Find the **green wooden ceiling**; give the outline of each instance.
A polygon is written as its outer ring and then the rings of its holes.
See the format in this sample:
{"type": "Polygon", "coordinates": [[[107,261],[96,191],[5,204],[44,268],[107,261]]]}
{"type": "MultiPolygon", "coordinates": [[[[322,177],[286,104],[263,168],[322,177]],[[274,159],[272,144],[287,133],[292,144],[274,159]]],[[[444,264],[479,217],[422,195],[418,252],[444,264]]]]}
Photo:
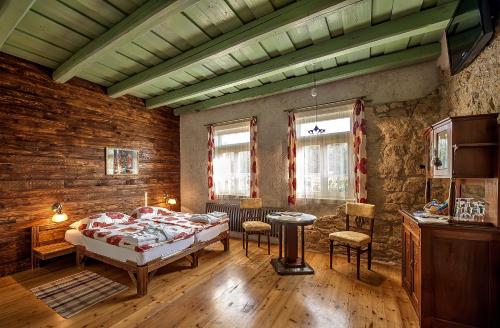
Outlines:
{"type": "Polygon", "coordinates": [[[176,109],[176,113],[212,108],[226,104],[308,86],[316,79],[321,83],[433,59],[439,55],[439,40],[457,4],[451,0],[301,0],[177,0],[2,0],[0,4],[0,50],[54,69],[54,79],[63,83],[74,75],[109,88],[107,93],[114,97],[129,94],[146,99],[146,105],[151,108],[166,105],[176,109]]]}

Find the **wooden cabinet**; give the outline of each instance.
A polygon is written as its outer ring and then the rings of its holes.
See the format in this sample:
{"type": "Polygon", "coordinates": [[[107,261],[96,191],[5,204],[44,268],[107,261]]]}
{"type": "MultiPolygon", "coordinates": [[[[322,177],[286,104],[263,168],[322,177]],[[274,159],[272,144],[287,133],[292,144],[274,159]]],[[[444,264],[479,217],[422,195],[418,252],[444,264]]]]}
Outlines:
{"type": "Polygon", "coordinates": [[[403,254],[402,269],[402,284],[420,320],[421,327],[500,327],[500,230],[492,227],[483,227],[456,225],[445,222],[439,223],[426,223],[418,222],[409,212],[401,211],[403,218],[403,235],[402,250],[403,254]]]}
{"type": "Polygon", "coordinates": [[[431,201],[432,179],[437,178],[449,178],[448,207],[448,213],[453,216],[455,212],[455,202],[457,197],[461,197],[461,186],[470,185],[485,185],[484,200],[487,205],[486,222],[500,227],[500,216],[498,211],[499,195],[499,188],[498,178],[500,174],[500,168],[498,156],[500,149],[499,141],[500,129],[497,120],[499,114],[486,114],[482,115],[450,117],[434,124],[424,132],[426,157],[425,155],[426,180],[425,197],[426,202],[431,201]]]}
{"type": "Polygon", "coordinates": [[[432,138],[430,138],[431,145],[428,147],[431,167],[429,171],[434,178],[493,178],[497,176],[498,170],[497,156],[498,144],[497,120],[498,114],[487,114],[483,115],[450,117],[432,125],[432,138]]]}

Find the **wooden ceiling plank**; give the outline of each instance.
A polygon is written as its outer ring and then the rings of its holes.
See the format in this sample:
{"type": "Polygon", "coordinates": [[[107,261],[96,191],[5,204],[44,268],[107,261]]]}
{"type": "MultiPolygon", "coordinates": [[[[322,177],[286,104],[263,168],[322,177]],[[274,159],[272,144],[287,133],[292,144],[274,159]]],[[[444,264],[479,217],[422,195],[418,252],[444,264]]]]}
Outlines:
{"type": "Polygon", "coordinates": [[[201,64],[196,64],[198,65],[194,65],[185,71],[187,72],[187,73],[193,76],[199,80],[206,80],[218,76],[215,74],[210,70],[201,64]]]}
{"type": "Polygon", "coordinates": [[[419,11],[422,6],[423,2],[423,0],[394,0],[391,18],[393,19],[397,18],[414,13],[419,11]]]}
{"type": "Polygon", "coordinates": [[[273,5],[267,0],[244,0],[244,1],[252,12],[255,17],[261,17],[266,15],[274,11],[273,5]]]}
{"type": "Polygon", "coordinates": [[[168,29],[173,31],[186,42],[190,45],[190,48],[195,47],[211,40],[208,34],[203,31],[200,27],[195,24],[185,16],[180,13],[175,14],[170,16],[163,24],[168,29]]]}
{"type": "Polygon", "coordinates": [[[244,0],[225,0],[232,9],[244,23],[248,23],[256,18],[245,2],[244,0]]]}
{"type": "Polygon", "coordinates": [[[440,55],[440,43],[434,43],[425,46],[421,46],[395,53],[376,57],[350,64],[315,73],[302,76],[264,85],[256,88],[244,90],[212,99],[177,108],[174,114],[179,115],[186,112],[200,111],[257,98],[304,88],[309,87],[314,84],[314,77],[318,83],[325,83],[372,73],[376,72],[415,64],[435,59],[440,55]]]}
{"type": "Polygon", "coordinates": [[[202,29],[212,38],[216,37],[222,34],[222,32],[210,19],[203,10],[200,9],[199,6],[195,5],[185,10],[184,13],[188,18],[202,29]]]}
{"type": "Polygon", "coordinates": [[[179,55],[180,51],[165,40],[156,34],[150,31],[133,41],[145,49],[153,53],[159,57],[165,59],[179,55]]]}
{"type": "Polygon", "coordinates": [[[73,30],[77,30],[80,33],[91,39],[96,38],[108,29],[102,25],[61,2],[55,1],[38,1],[33,5],[32,10],[46,17],[48,17],[56,22],[73,30]]]}
{"type": "Polygon", "coordinates": [[[178,89],[184,87],[184,85],[170,78],[166,78],[158,81],[152,85],[158,88],[169,91],[169,90],[173,90],[178,89]]]}
{"type": "Polygon", "coordinates": [[[322,43],[281,56],[219,76],[208,81],[204,81],[195,85],[173,91],[151,99],[147,102],[147,106],[152,108],[192,97],[197,95],[246,82],[256,78],[260,79],[301,66],[314,63],[318,61],[349,54],[357,51],[396,40],[409,38],[410,36],[445,28],[455,8],[455,3],[451,3],[396,20],[390,21],[329,40],[322,43]]]}
{"type": "MultiPolygon", "coordinates": [[[[372,0],[365,0],[342,10],[342,16],[343,28],[346,35],[350,33],[361,29],[366,28],[371,26],[372,8],[372,0]]],[[[370,50],[371,49],[367,48],[362,50],[351,53],[347,56],[347,62],[351,63],[360,60],[366,59],[370,57],[370,50]]]]}
{"type": "Polygon", "coordinates": [[[312,45],[313,43],[310,37],[308,27],[305,23],[304,25],[294,28],[287,32],[287,33],[294,45],[296,49],[299,49],[312,45]]]}
{"type": "Polygon", "coordinates": [[[136,44],[136,43],[132,42],[125,45],[115,50],[133,60],[140,63],[145,66],[150,67],[156,65],[164,60],[160,57],[136,44]]]}
{"type": "Polygon", "coordinates": [[[47,42],[41,39],[35,37],[17,29],[15,29],[11,34],[8,42],[17,46],[18,47],[26,50],[36,54],[37,53],[44,54],[44,56],[56,62],[61,62],[65,60],[70,57],[72,53],[64,49],[47,42]]]}
{"type": "Polygon", "coordinates": [[[129,0],[125,1],[121,0],[106,0],[109,2],[114,6],[121,10],[122,11],[128,14],[130,14],[143,4],[146,0],[129,0]]]}
{"type": "Polygon", "coordinates": [[[154,27],[151,31],[156,34],[178,50],[179,54],[183,52],[192,48],[192,46],[170,28],[163,24],[154,27]]]}
{"type": "MultiPolygon", "coordinates": [[[[391,17],[391,19],[395,19],[414,13],[419,12],[423,2],[422,0],[394,0],[391,17]]],[[[410,38],[406,39],[401,39],[397,41],[389,43],[385,45],[384,52],[386,54],[393,52],[399,51],[407,48],[410,42],[410,38]]]]}
{"type": "Polygon", "coordinates": [[[75,75],[87,65],[94,62],[106,53],[113,49],[118,48],[132,41],[158,24],[160,20],[173,11],[178,11],[186,8],[198,2],[200,0],[181,0],[175,1],[171,0],[167,1],[163,0],[150,0],[138,9],[104,33],[78,50],[74,55],[56,69],[53,75],[54,80],[61,82],[65,82],[75,75]]]}
{"type": "Polygon", "coordinates": [[[17,29],[51,43],[56,43],[57,46],[72,52],[88,43],[91,39],[78,32],[71,29],[34,11],[29,11],[25,16],[25,18],[18,24],[17,29]]]}
{"type": "Polygon", "coordinates": [[[18,24],[28,12],[33,4],[34,4],[35,0],[4,0],[0,6],[0,49],[7,40],[18,24]]]}
{"type": "Polygon", "coordinates": [[[116,84],[108,89],[108,94],[113,97],[117,97],[127,93],[127,92],[144,84],[151,83],[160,78],[168,74],[188,66],[196,62],[229,53],[251,41],[257,38],[264,38],[273,34],[278,33],[302,24],[307,20],[315,17],[322,16],[336,8],[340,8],[360,0],[349,0],[345,1],[335,0],[317,0],[313,1],[300,1],[278,10],[242,26],[188,51],[116,84]]]}
{"type": "MultiPolygon", "coordinates": [[[[100,63],[129,76],[131,76],[136,73],[142,70],[147,68],[147,67],[119,53],[112,53],[114,54],[109,54],[99,59],[96,63],[100,63]]],[[[84,69],[80,71],[86,71],[84,69]]]]}
{"type": "Polygon", "coordinates": [[[100,85],[105,86],[112,84],[113,83],[109,81],[104,79],[105,78],[99,77],[94,75],[89,72],[82,72],[78,74],[78,78],[79,77],[86,80],[100,85]]]}
{"type": "Polygon", "coordinates": [[[3,46],[1,50],[6,53],[11,55],[25,59],[42,65],[51,68],[55,68],[59,64],[53,60],[39,55],[24,49],[12,45],[7,42],[3,46]]]}
{"type": "Polygon", "coordinates": [[[393,0],[374,0],[372,6],[372,22],[373,24],[377,24],[388,20],[391,18],[392,9],[393,5],[393,0]]]}
{"type": "Polygon", "coordinates": [[[228,4],[223,0],[211,0],[210,2],[206,1],[200,1],[197,5],[198,8],[203,11],[212,23],[214,25],[223,33],[226,33],[243,25],[242,21],[239,18],[232,10],[228,4]]]}

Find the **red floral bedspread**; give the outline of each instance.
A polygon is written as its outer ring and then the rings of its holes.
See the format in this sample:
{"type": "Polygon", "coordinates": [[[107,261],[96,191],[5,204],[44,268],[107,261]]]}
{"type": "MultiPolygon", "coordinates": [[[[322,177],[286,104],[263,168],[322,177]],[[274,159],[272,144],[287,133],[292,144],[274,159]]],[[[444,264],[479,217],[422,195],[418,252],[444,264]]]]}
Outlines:
{"type": "Polygon", "coordinates": [[[217,225],[227,223],[229,219],[224,219],[215,224],[204,224],[189,221],[190,214],[178,213],[171,213],[166,216],[159,216],[143,219],[130,218],[128,221],[109,224],[101,224],[97,227],[82,230],[82,234],[86,237],[91,238],[116,246],[131,249],[142,253],[154,247],[158,247],[167,243],[172,243],[176,241],[189,238],[196,233],[217,225]],[[139,246],[127,243],[127,235],[133,235],[139,232],[145,228],[145,227],[157,226],[166,231],[172,238],[165,241],[146,243],[139,246]]]}

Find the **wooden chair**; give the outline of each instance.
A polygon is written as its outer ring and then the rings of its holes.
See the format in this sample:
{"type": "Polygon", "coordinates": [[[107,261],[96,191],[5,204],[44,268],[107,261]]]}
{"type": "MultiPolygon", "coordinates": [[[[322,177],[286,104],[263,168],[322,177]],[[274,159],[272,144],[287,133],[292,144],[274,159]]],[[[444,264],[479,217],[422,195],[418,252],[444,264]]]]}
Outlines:
{"type": "Polygon", "coordinates": [[[267,235],[268,250],[268,254],[270,254],[270,239],[271,225],[262,221],[262,202],[261,198],[246,198],[240,200],[240,217],[242,222],[243,234],[243,247],[246,251],[246,256],[248,256],[248,236],[251,234],[258,234],[258,247],[260,247],[260,237],[262,233],[267,235]]]}
{"type": "Polygon", "coordinates": [[[64,240],[65,232],[68,228],[67,226],[54,224],[52,225],[32,226],[31,237],[31,263],[32,269],[39,267],[39,261],[53,258],[72,253],[76,250],[75,246],[69,243],[64,240]]]}
{"type": "Polygon", "coordinates": [[[333,250],[334,246],[342,246],[347,248],[347,256],[349,264],[350,262],[350,252],[351,248],[356,249],[357,263],[357,278],[359,281],[360,275],[360,257],[362,253],[368,252],[368,270],[371,270],[371,259],[372,241],[374,225],[375,206],[370,204],[354,203],[346,203],[346,231],[341,231],[332,233],[329,235],[330,245],[330,269],[333,269],[332,264],[333,250]],[[359,230],[357,231],[351,231],[350,216],[355,216],[355,230],[359,230]],[[366,223],[367,218],[369,221],[369,229],[364,229],[362,224],[366,223]],[[363,233],[358,231],[363,231],[363,233]]]}

